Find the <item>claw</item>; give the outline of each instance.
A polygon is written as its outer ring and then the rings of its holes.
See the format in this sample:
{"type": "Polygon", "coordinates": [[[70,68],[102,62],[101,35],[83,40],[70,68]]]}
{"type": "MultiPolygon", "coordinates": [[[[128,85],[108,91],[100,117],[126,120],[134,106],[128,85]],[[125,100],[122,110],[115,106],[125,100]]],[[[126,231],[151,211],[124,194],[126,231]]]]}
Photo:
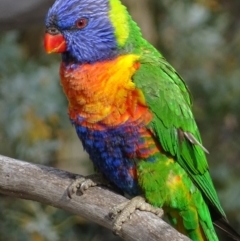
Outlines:
{"type": "Polygon", "coordinates": [[[154,207],[145,201],[147,200],[141,196],[137,196],[130,200],[120,204],[111,208],[109,215],[112,219],[116,218],[116,219],[113,226],[113,233],[118,234],[122,227],[122,224],[127,221],[127,219],[131,218],[132,213],[137,209],[138,209],[142,211],[147,211],[151,212],[160,217],[164,216],[163,215],[163,210],[160,208],[154,207]]]}
{"type": "Polygon", "coordinates": [[[69,198],[71,199],[74,194],[78,192],[78,189],[83,195],[87,189],[91,187],[93,187],[99,185],[105,185],[108,183],[103,177],[101,174],[93,174],[93,175],[86,176],[88,177],[77,176],[75,181],[68,187],[67,192],[69,198]]]}
{"type": "Polygon", "coordinates": [[[81,187],[86,180],[85,178],[80,176],[81,177],[77,176],[75,181],[68,187],[67,192],[69,198],[73,198],[71,197],[79,190],[83,193],[81,189],[81,187]]]}

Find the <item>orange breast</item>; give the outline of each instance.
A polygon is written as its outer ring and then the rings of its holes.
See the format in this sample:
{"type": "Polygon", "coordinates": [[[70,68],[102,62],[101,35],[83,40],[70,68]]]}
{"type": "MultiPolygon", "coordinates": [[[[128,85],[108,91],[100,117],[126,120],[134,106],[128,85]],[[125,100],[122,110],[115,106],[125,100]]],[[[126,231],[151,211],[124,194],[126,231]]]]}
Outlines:
{"type": "Polygon", "coordinates": [[[135,85],[132,81],[132,77],[140,65],[138,61],[139,57],[135,55],[124,55],[113,60],[91,64],[85,64],[75,68],[71,68],[67,67],[62,63],[60,70],[61,80],[62,85],[69,102],[69,114],[71,119],[75,120],[79,117],[81,117],[81,125],[88,126],[97,129],[104,125],[113,126],[119,125],[129,120],[136,121],[136,120],[143,121],[147,123],[152,119],[151,114],[146,106],[144,97],[141,90],[137,89],[135,85]]]}

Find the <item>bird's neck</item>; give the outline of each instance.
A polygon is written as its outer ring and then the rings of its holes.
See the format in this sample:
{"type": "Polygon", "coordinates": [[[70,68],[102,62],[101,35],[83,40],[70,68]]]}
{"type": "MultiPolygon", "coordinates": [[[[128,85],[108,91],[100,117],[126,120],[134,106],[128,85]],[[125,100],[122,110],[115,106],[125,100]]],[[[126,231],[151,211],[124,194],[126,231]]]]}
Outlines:
{"type": "Polygon", "coordinates": [[[142,93],[135,85],[132,81],[132,77],[140,66],[139,57],[135,55],[123,55],[112,60],[99,62],[92,64],[73,65],[73,66],[62,63],[60,70],[61,80],[61,84],[69,102],[69,111],[70,119],[75,123],[87,126],[97,126],[112,125],[119,125],[131,119],[134,121],[138,119],[147,112],[147,108],[142,93]]]}

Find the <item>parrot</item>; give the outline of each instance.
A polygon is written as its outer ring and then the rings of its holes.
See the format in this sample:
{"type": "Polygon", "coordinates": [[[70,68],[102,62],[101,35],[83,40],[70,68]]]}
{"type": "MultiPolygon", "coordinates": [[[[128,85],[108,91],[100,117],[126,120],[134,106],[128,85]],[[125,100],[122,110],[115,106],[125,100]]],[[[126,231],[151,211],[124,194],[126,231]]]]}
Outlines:
{"type": "Polygon", "coordinates": [[[201,137],[192,110],[192,98],[189,90],[183,79],[167,61],[158,50],[143,37],[140,29],[120,0],[56,0],[48,11],[45,21],[46,32],[44,38],[44,46],[47,53],[61,53],[60,76],[60,82],[68,102],[68,115],[84,148],[89,155],[95,169],[120,190],[132,198],[141,197],[154,208],[162,208],[173,227],[194,241],[215,241],[219,240],[213,225],[226,231],[232,240],[240,240],[240,236],[228,223],[226,215],[221,205],[210,175],[206,156],[208,152],[202,143],[201,137]]]}

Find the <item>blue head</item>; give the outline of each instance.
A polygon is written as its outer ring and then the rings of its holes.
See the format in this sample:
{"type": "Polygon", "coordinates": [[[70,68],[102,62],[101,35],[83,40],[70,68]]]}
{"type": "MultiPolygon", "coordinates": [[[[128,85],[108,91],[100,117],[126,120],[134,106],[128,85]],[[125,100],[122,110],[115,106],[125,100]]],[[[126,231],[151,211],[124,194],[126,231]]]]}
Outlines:
{"type": "MultiPolygon", "coordinates": [[[[114,27],[109,14],[112,7],[109,0],[56,0],[56,1],[49,11],[46,18],[46,27],[47,37],[45,37],[45,47],[48,52],[59,52],[63,54],[63,60],[80,63],[92,63],[98,61],[114,58],[118,54],[119,46],[114,27]],[[49,41],[49,35],[51,39],[49,41]]],[[[120,3],[119,1],[115,1],[120,3]]]]}

